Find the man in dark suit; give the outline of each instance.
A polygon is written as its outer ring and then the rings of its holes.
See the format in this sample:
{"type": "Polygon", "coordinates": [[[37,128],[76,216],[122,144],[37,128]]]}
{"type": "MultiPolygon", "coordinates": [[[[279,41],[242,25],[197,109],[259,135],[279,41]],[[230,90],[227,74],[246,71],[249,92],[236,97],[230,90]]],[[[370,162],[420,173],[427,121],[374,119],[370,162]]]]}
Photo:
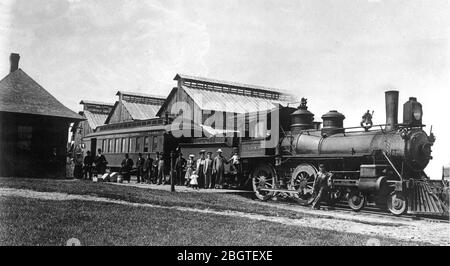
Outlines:
{"type": "Polygon", "coordinates": [[[140,183],[142,177],[142,182],[144,182],[144,166],[145,160],[142,155],[142,153],[139,153],[138,158],[136,163],[137,173],[137,183],[140,183]]]}
{"type": "Polygon", "coordinates": [[[121,174],[123,175],[123,179],[129,182],[130,184],[131,175],[131,171],[134,163],[132,159],[131,158],[130,159],[128,154],[125,154],[125,159],[122,161],[121,166],[121,174]]]}
{"type": "Polygon", "coordinates": [[[98,149],[97,153],[98,153],[95,159],[96,172],[102,176],[104,173],[105,175],[107,165],[108,163],[105,157],[102,153],[102,150],[100,149],[98,149]]]}
{"type": "Polygon", "coordinates": [[[86,154],[87,154],[84,158],[83,164],[84,162],[84,168],[83,175],[85,179],[92,179],[92,169],[94,160],[93,159],[90,151],[87,151],[86,154]]]}
{"type": "Polygon", "coordinates": [[[184,182],[184,177],[183,170],[185,169],[187,161],[182,157],[182,154],[179,150],[178,155],[178,156],[175,163],[175,169],[177,185],[182,185],[184,182]]]}
{"type": "Polygon", "coordinates": [[[153,181],[153,164],[154,160],[151,158],[150,154],[151,153],[147,154],[147,157],[144,163],[144,167],[143,167],[145,179],[146,179],[146,183],[149,184],[153,181]]]}

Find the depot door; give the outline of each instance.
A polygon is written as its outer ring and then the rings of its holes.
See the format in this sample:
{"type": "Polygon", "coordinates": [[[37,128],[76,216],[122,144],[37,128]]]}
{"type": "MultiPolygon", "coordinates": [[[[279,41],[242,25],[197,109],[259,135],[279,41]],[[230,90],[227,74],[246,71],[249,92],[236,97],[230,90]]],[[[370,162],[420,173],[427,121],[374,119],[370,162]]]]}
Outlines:
{"type": "Polygon", "coordinates": [[[91,155],[94,156],[96,155],[97,147],[97,140],[96,138],[92,138],[91,141],[91,148],[90,146],[91,155]]]}

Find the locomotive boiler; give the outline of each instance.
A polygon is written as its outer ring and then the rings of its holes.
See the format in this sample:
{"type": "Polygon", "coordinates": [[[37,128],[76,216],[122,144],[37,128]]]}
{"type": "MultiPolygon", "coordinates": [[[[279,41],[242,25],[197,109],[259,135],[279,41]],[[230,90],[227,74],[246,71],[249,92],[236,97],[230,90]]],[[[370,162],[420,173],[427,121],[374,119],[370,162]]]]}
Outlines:
{"type": "Polygon", "coordinates": [[[423,108],[416,98],[412,97],[403,105],[403,123],[398,123],[398,91],[385,91],[386,107],[386,123],[381,125],[373,125],[369,111],[364,115],[359,127],[344,127],[344,115],[335,110],[322,115],[323,127],[318,129],[313,114],[308,109],[306,99],[302,99],[302,103],[291,115],[290,131],[286,131],[280,138],[279,146],[274,151],[273,160],[263,158],[258,160],[259,164],[250,173],[255,194],[259,199],[266,200],[281,193],[288,194],[302,204],[310,204],[314,199],[313,186],[319,164],[324,163],[333,175],[329,184],[331,191],[331,201],[346,201],[353,210],[358,211],[368,205],[372,205],[387,209],[396,216],[404,213],[448,215],[448,208],[430,188],[427,175],[423,171],[432,158],[431,151],[435,138],[432,133],[428,134],[422,129],[426,126],[422,123],[423,108]]]}

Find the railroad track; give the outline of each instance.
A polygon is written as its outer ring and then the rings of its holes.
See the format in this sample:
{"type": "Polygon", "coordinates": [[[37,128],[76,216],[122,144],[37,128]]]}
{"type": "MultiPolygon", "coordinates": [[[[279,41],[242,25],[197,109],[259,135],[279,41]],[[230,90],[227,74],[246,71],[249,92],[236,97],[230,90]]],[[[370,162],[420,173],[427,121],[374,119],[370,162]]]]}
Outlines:
{"type": "MultiPolygon", "coordinates": [[[[444,223],[450,223],[449,217],[441,216],[428,216],[416,214],[404,214],[400,216],[396,216],[392,214],[387,210],[383,210],[374,206],[367,206],[363,209],[357,212],[353,211],[345,202],[337,202],[334,207],[332,207],[326,205],[322,205],[321,208],[330,211],[338,211],[348,213],[352,213],[369,214],[373,216],[394,218],[397,219],[414,220],[418,220],[431,222],[444,223]]],[[[290,206],[294,206],[305,209],[309,209],[310,206],[301,205],[293,201],[289,198],[285,198],[281,196],[282,197],[275,197],[278,199],[267,201],[276,204],[285,204],[290,206]]]]}

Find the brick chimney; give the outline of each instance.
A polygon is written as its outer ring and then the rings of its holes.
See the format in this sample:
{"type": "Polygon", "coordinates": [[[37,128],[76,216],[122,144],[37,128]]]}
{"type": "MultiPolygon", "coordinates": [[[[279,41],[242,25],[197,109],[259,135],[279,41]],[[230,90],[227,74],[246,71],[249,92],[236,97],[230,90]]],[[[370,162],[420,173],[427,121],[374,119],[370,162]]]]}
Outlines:
{"type": "Polygon", "coordinates": [[[18,70],[19,66],[20,55],[16,53],[11,53],[10,56],[10,73],[14,72],[14,71],[18,70]]]}

